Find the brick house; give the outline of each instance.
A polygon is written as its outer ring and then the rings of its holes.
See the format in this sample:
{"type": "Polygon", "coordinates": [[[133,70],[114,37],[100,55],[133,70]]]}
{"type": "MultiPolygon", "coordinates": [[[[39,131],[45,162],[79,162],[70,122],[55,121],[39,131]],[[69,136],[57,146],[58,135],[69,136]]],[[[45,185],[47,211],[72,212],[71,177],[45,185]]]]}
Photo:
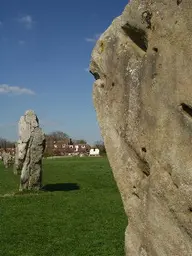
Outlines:
{"type": "Polygon", "coordinates": [[[46,144],[45,155],[62,156],[72,154],[77,154],[77,155],[82,153],[84,154],[88,154],[90,149],[91,149],[90,145],[86,144],[74,144],[71,139],[65,139],[57,141],[52,140],[54,139],[50,139],[46,141],[46,144]]]}
{"type": "MultiPolygon", "coordinates": [[[[83,154],[89,154],[89,152],[91,148],[91,146],[87,144],[73,144],[72,140],[70,139],[65,139],[57,141],[55,141],[52,139],[47,139],[46,142],[45,155],[54,156],[63,156],[71,154],[76,154],[78,155],[82,153],[83,154]]],[[[15,154],[15,148],[9,148],[3,149],[5,148],[0,148],[0,157],[5,149],[7,153],[8,151],[13,157],[15,154]]]]}
{"type": "Polygon", "coordinates": [[[3,149],[5,148],[0,148],[0,157],[5,150],[6,152],[11,154],[13,157],[15,154],[15,148],[9,148],[3,149]]]}

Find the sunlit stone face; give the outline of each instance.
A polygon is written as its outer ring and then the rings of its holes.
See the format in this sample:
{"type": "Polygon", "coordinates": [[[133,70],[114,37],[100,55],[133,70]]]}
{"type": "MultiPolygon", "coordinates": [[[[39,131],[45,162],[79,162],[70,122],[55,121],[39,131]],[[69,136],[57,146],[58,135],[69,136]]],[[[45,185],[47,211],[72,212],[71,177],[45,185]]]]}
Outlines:
{"type": "Polygon", "coordinates": [[[150,4],[146,1],[133,1],[126,8],[122,16],[116,19],[109,28],[100,38],[93,51],[90,69],[96,80],[94,84],[93,97],[99,123],[115,178],[120,191],[126,212],[129,218],[129,224],[126,234],[126,251],[127,255],[151,255],[192,255],[192,195],[192,141],[192,72],[191,68],[192,60],[191,56],[192,46],[191,16],[189,11],[192,7],[192,3],[180,3],[178,6],[176,2],[154,1],[150,4]]]}

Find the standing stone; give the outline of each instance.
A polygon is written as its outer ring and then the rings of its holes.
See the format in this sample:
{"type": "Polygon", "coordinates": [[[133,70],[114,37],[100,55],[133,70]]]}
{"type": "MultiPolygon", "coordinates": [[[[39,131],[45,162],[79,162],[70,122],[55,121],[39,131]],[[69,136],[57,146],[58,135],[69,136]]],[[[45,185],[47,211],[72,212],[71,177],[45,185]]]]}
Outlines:
{"type": "Polygon", "coordinates": [[[192,67],[192,1],[160,0],[132,0],[126,7],[122,15],[114,20],[112,24],[100,38],[93,51],[90,69],[96,80],[94,84],[93,95],[95,108],[111,166],[121,194],[128,220],[128,225],[125,237],[125,250],[127,256],[187,256],[192,255],[192,67]]]}
{"type": "Polygon", "coordinates": [[[25,190],[38,190],[41,188],[42,176],[42,159],[45,147],[45,136],[42,130],[39,126],[39,122],[36,114],[31,110],[27,110],[25,115],[20,118],[19,125],[19,139],[16,146],[15,163],[15,173],[21,172],[20,183],[20,191],[25,190]]]}
{"type": "Polygon", "coordinates": [[[3,163],[6,169],[10,167],[12,165],[13,161],[11,154],[9,152],[3,151],[2,156],[3,163]]]}
{"type": "Polygon", "coordinates": [[[18,143],[16,143],[15,146],[15,159],[14,163],[13,172],[15,175],[21,175],[22,165],[22,161],[19,160],[18,155],[18,143]]]}

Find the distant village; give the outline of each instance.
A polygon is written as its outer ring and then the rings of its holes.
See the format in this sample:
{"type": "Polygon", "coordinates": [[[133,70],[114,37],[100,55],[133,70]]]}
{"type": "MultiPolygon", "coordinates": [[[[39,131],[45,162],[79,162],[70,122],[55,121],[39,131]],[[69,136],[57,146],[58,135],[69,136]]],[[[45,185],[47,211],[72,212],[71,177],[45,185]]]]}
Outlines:
{"type": "MultiPolygon", "coordinates": [[[[101,153],[105,152],[105,150],[104,146],[101,142],[95,143],[94,147],[90,145],[84,140],[73,140],[61,132],[54,132],[46,136],[46,146],[45,148],[44,157],[69,156],[100,156],[101,153]]],[[[4,151],[11,154],[14,158],[15,152],[15,145],[17,145],[13,142],[10,142],[4,139],[0,139],[0,154],[1,156],[4,151]]]]}
{"type": "Polygon", "coordinates": [[[73,142],[72,139],[64,139],[56,141],[53,139],[48,139],[46,142],[45,156],[76,156],[80,155],[81,156],[86,155],[95,156],[99,156],[100,154],[100,150],[96,147],[92,147],[88,144],[87,143],[83,143],[73,142]]]}

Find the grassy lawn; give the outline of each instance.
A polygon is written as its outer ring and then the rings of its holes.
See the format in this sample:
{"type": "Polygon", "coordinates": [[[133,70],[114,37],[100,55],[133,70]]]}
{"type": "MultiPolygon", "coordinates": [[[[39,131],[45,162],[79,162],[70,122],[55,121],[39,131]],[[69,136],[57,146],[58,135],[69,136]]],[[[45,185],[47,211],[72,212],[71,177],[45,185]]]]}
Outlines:
{"type": "MultiPolygon", "coordinates": [[[[110,167],[106,158],[64,158],[66,159],[48,160],[44,160],[44,168],[43,181],[46,191],[31,195],[21,195],[5,197],[0,196],[0,255],[3,256],[104,256],[124,256],[124,232],[127,222],[124,212],[119,193],[114,182],[110,167]]],[[[19,183],[19,177],[13,175],[12,170],[5,171],[1,163],[0,165],[0,195],[9,194],[18,191],[19,183]]]]}

